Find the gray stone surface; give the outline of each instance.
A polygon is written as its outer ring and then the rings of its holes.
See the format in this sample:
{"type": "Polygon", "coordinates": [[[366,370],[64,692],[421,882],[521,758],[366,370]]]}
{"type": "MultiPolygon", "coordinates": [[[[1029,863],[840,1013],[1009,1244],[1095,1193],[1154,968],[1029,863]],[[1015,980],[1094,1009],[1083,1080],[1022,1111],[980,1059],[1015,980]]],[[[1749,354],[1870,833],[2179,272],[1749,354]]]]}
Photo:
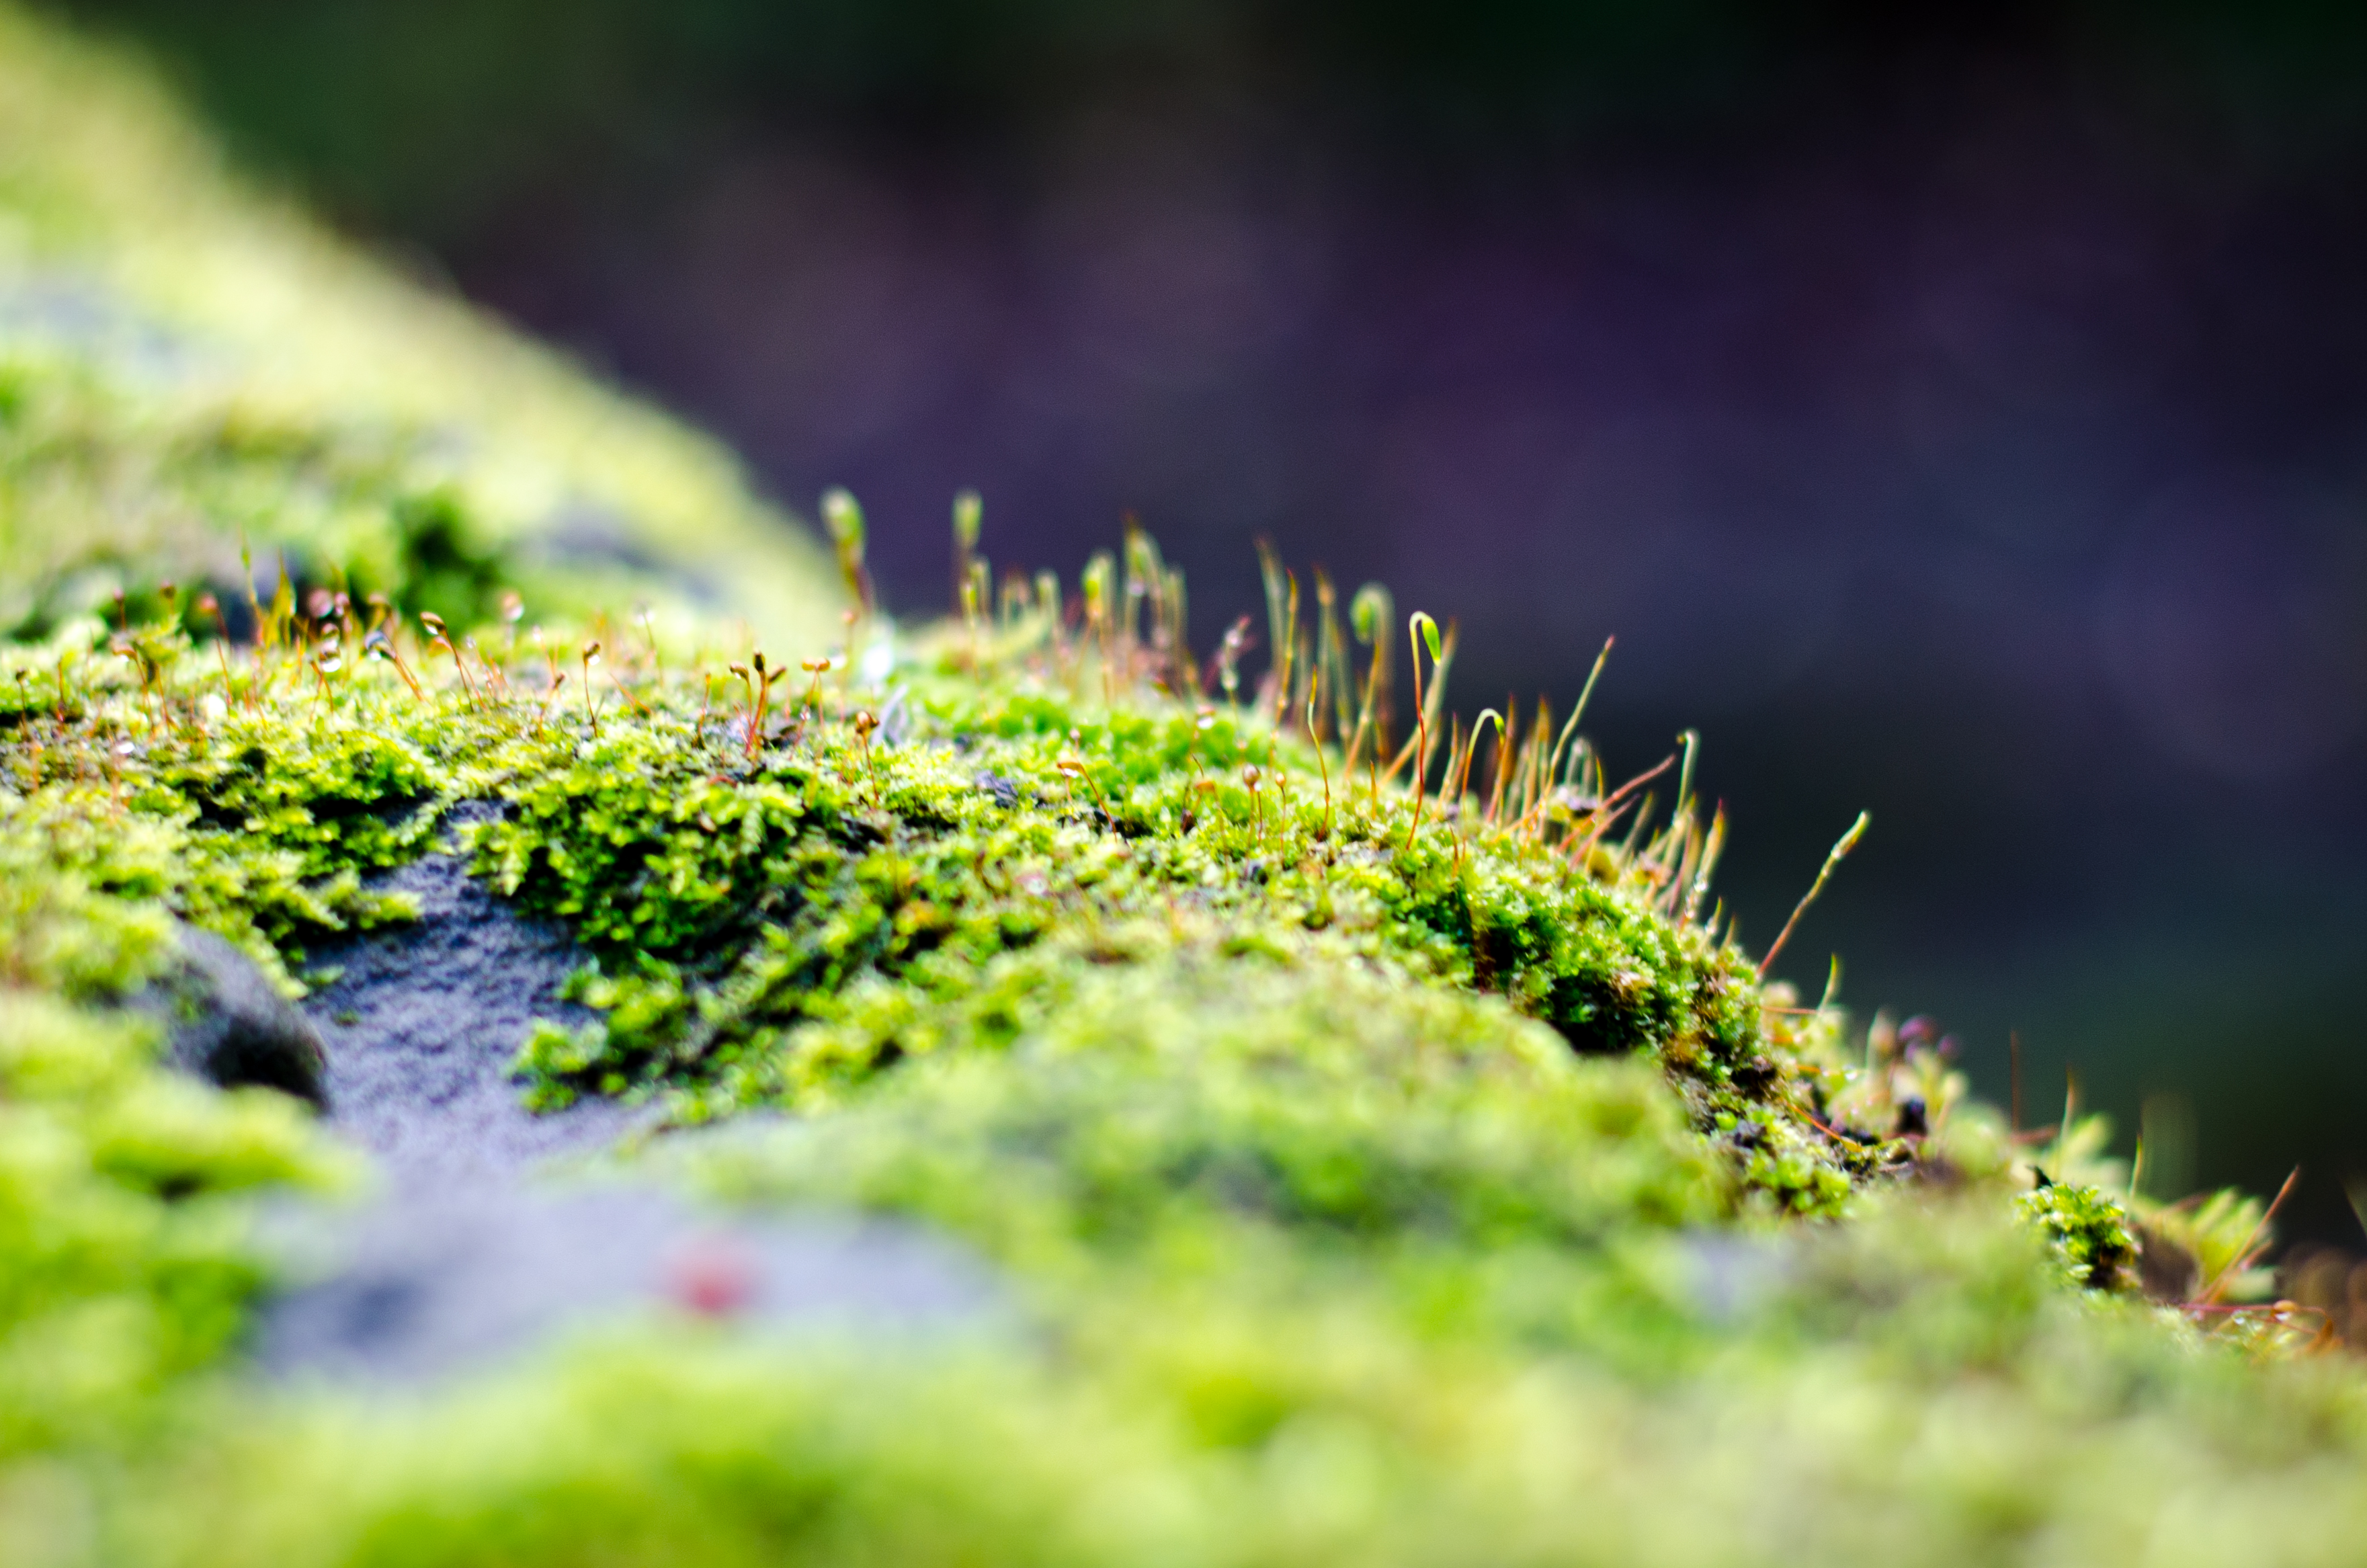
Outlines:
{"type": "MultiPolygon", "coordinates": [[[[537,1017],[580,1023],[592,1015],[557,994],[583,955],[564,931],[527,919],[469,874],[451,844],[377,883],[418,898],[419,919],[315,947],[311,962],[341,971],[304,1004],[326,1040],[329,1127],[376,1157],[380,1190],[360,1203],[292,1203],[273,1214],[269,1233],[289,1284],[260,1309],[252,1348],[261,1369],[288,1378],[398,1384],[429,1381],[484,1366],[593,1322],[668,1312],[776,1325],[826,1326],[873,1336],[993,1322],[1000,1311],[991,1273],[965,1249],[915,1227],[839,1215],[743,1215],[699,1206],[629,1165],[595,1172],[594,1157],[633,1131],[647,1113],[597,1098],[544,1116],[527,1111],[512,1063],[537,1017]]],[[[472,802],[455,811],[456,826],[495,808],[472,802]]]]}
{"type": "Polygon", "coordinates": [[[447,1186],[401,1192],[354,1215],[285,1215],[280,1242],[302,1282],[267,1305],[253,1349],[260,1366],[278,1377],[389,1383],[424,1382],[481,1368],[585,1324],[632,1314],[671,1314],[880,1335],[978,1324],[995,1316],[997,1290],[986,1269],[963,1250],[912,1227],[819,1215],[755,1218],[704,1210],[649,1187],[594,1185],[559,1190],[447,1186]]]}
{"type": "MultiPolygon", "coordinates": [[[[525,1108],[513,1064],[537,1017],[585,1022],[589,1010],[560,1000],[558,989],[585,957],[562,930],[527,919],[468,873],[465,858],[450,849],[424,857],[376,884],[419,899],[420,918],[312,949],[313,964],[341,971],[304,1003],[328,1047],[327,1087],[334,1125],[402,1178],[416,1174],[436,1179],[509,1173],[554,1155],[596,1150],[612,1143],[633,1126],[639,1113],[614,1101],[588,1099],[562,1113],[537,1115],[525,1108]]],[[[455,812],[456,826],[493,808],[473,802],[455,812]]]]}

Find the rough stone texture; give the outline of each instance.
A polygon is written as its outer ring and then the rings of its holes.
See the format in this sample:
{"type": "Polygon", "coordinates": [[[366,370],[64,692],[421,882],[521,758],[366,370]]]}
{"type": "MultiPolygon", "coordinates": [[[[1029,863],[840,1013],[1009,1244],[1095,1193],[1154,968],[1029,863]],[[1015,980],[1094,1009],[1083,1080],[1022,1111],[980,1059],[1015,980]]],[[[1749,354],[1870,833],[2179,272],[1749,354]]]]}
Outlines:
{"type": "MultiPolygon", "coordinates": [[[[699,1209],[652,1182],[615,1172],[606,1180],[557,1187],[538,1166],[567,1155],[595,1155],[630,1131],[645,1112],[595,1098],[552,1115],[527,1111],[512,1064],[537,1017],[579,1023],[592,1015],[557,994],[583,954],[562,930],[527,919],[468,874],[465,858],[447,846],[376,883],[418,899],[419,919],[314,948],[313,965],[342,971],[304,1004],[326,1040],[330,1127],[374,1155],[384,1181],[378,1195],[357,1204],[294,1204],[278,1214],[275,1235],[296,1285],[263,1305],[253,1347],[258,1365],[277,1374],[345,1381],[410,1383],[478,1367],[590,1322],[670,1309],[717,1317],[879,1334],[991,1321],[996,1295],[988,1271],[965,1251],[914,1228],[844,1219],[758,1220],[699,1209]]],[[[454,812],[457,826],[495,808],[470,802],[454,812]]]]}
{"type": "MultiPolygon", "coordinates": [[[[514,1172],[539,1159],[604,1147],[629,1130],[638,1113],[612,1101],[588,1100],[564,1112],[539,1116],[525,1109],[512,1065],[537,1017],[583,1022],[589,1010],[559,1000],[558,988],[584,957],[563,931],[526,919],[468,873],[464,856],[448,850],[425,856],[376,884],[419,899],[419,919],[313,949],[313,964],[343,971],[304,1004],[326,1041],[333,1123],[399,1176],[447,1177],[514,1172]]],[[[467,804],[455,812],[456,823],[470,822],[491,807],[467,804]]]]}
{"type": "Polygon", "coordinates": [[[998,1295],[986,1270],[964,1251],[911,1227],[817,1216],[760,1220],[700,1210],[647,1187],[592,1186],[557,1192],[443,1186],[393,1196],[355,1216],[311,1211],[296,1217],[282,1244],[317,1278],[274,1301],[261,1318],[254,1353],[262,1368],[279,1376],[386,1383],[417,1382],[467,1371],[601,1319],[663,1312],[878,1336],[992,1322],[998,1295]]]}
{"type": "Polygon", "coordinates": [[[176,962],[132,1004],[164,1019],[172,1059],[179,1066],[223,1087],[263,1085],[325,1107],[328,1102],[323,1078],[324,1046],[314,1028],[255,963],[229,941],[212,933],[182,925],[176,930],[176,962]]]}

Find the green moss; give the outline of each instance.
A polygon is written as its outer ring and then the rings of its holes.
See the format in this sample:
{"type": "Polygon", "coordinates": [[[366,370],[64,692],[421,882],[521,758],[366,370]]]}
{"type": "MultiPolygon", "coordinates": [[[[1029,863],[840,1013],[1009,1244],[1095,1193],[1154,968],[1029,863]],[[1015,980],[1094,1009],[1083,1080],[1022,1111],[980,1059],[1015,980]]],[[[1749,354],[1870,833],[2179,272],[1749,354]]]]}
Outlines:
{"type": "Polygon", "coordinates": [[[1796,1207],[1829,1209],[1850,1190],[1846,1150],[1796,1118],[1820,1093],[1811,1064],[1762,1026],[1756,985],[1738,953],[1651,907],[1645,865],[1605,856],[1586,874],[1519,825],[1416,824],[1402,791],[1309,789],[1332,766],[1263,721],[1145,697],[1111,708],[1014,662],[995,676],[922,664],[897,698],[893,741],[850,694],[810,687],[750,747],[746,706],[717,708],[711,672],[662,676],[654,652],[583,704],[530,687],[553,673],[478,653],[472,676],[390,621],[381,661],[345,661],[354,636],[334,613],[267,625],[310,648],[194,649],[167,624],[117,633],[104,653],[85,624],[0,666],[18,697],[7,760],[20,851],[57,898],[105,894],[166,910],[294,962],[311,936],[405,915],[363,879],[423,852],[450,801],[493,796],[506,810],[467,833],[480,869],[527,909],[571,924],[596,960],[572,988],[603,1015],[589,1030],[538,1032],[526,1056],[546,1104],[583,1092],[664,1092],[693,1120],[753,1103],[823,1107],[892,1063],[945,1050],[999,1050],[1058,1007],[1073,971],[1097,965],[1171,966],[1194,952],[1328,972],[1353,965],[1400,985],[1490,995],[1555,1028],[1571,1051],[1657,1059],[1686,1093],[1703,1127],[1739,1111],[1759,1119],[1758,1185],[1796,1207]]]}
{"type": "Polygon", "coordinates": [[[866,595],[858,511],[836,506],[846,595],[700,445],[371,269],[228,181],[138,78],[0,8],[0,1562],[30,1563],[1160,1562],[1178,1564],[1603,1562],[2348,1561],[2367,1509],[2367,1386],[2288,1312],[2250,1310],[2267,1211],[2237,1194],[2172,1208],[2133,1197],[2092,1117],[2025,1151],[1929,1038],[1761,985],[1707,901],[1721,829],[1678,792],[1648,824],[1583,742],[1535,717],[1483,786],[1439,702],[1424,763],[1376,761],[1390,619],[1377,589],[1304,627],[1277,562],[1265,694],[1231,639],[1202,672],[1184,650],[1181,582],[1138,533],[1080,581],[994,590],[973,512],[957,523],[965,615],[917,638],[836,609],[866,595]],[[522,1093],[642,1096],[668,1129],[623,1158],[733,1204],[895,1213],[960,1238],[992,1262],[1003,1305],[968,1330],[911,1340],[776,1338],[662,1312],[456,1388],[396,1402],[256,1385],[232,1351],[266,1263],[248,1240],[251,1196],[339,1174],[303,1109],[262,1091],[221,1096],[161,1070],[153,1031],[115,1006],[156,972],[177,918],[223,933],[288,975],[323,935],[410,916],[375,879],[446,839],[457,816],[478,874],[583,942],[593,1026],[536,1033],[522,1093]],[[2193,1256],[2201,1301],[2161,1306],[2127,1289],[2136,1238],[2193,1256]],[[115,324],[78,335],[25,305],[63,278],[115,324]],[[619,531],[609,565],[583,572],[549,547],[586,513],[619,531]]]}
{"type": "Polygon", "coordinates": [[[186,710],[187,722],[159,722],[128,693],[120,697],[124,727],[86,728],[92,687],[74,699],[85,722],[60,723],[38,706],[20,715],[0,791],[0,858],[7,865],[20,981],[85,995],[126,994],[153,971],[169,914],[232,937],[268,966],[300,958],[307,937],[409,915],[400,898],[363,888],[362,874],[415,857],[432,838],[437,815],[432,755],[374,725],[369,712],[298,712],[297,720],[232,706],[213,688],[186,710]]]}
{"type": "Polygon", "coordinates": [[[459,621],[502,585],[522,588],[539,615],[648,600],[665,622],[739,617],[772,637],[827,633],[838,610],[821,553],[783,527],[721,449],[344,244],[232,173],[144,71],[10,5],[0,6],[0,625],[33,633],[104,602],[113,586],[151,589],[161,581],[240,587],[239,528],[265,562],[284,547],[302,585],[391,592],[459,621]]]}
{"type": "MultiPolygon", "coordinates": [[[[750,755],[742,717],[700,724],[683,694],[639,693],[647,718],[614,717],[557,769],[504,784],[511,812],[472,834],[480,868],[528,907],[572,921],[603,962],[575,991],[606,1016],[590,1031],[545,1030],[527,1053],[551,1102],[580,1087],[678,1086],[702,1115],[724,1105],[830,1096],[887,1063],[946,1049],[998,1049],[1057,1003],[1065,974],[1091,962],[1148,962],[1195,946],[1314,965],[1364,963],[1401,981],[1498,994],[1586,1054],[1649,1054],[1668,1064],[1704,1106],[1787,1104],[1803,1082],[1768,1056],[1749,969],[1699,926],[1654,913],[1637,889],[1580,875],[1520,832],[1410,826],[1407,798],[1342,789],[1328,808],[1317,782],[1329,764],[1264,723],[1164,702],[1111,710],[1016,667],[998,677],[916,671],[894,744],[857,739],[836,696],[800,709],[750,755]],[[1237,781],[1256,767],[1263,790],[1237,781]]],[[[1788,1190],[1817,1205],[1846,1192],[1801,1174],[1788,1190]]]]}
{"type": "MultiPolygon", "coordinates": [[[[668,1320],[622,1331],[436,1401],[369,1409],[331,1400],[259,1406],[213,1450],[142,1477],[151,1530],[182,1563],[724,1562],[1286,1563],[1646,1561],[1676,1564],[1896,1562],[1902,1533],[1926,1563],[1990,1563],[2056,1548],[2090,1563],[2161,1562],[2159,1519],[2199,1531],[2236,1530],[2281,1560],[2338,1560],[2355,1500],[2361,1408],[2355,1383],[2314,1368],[2247,1364],[2111,1304],[2090,1309],[2057,1286],[2026,1230],[1930,1199],[1888,1202],[1792,1258],[1784,1280],[1713,1312],[1695,1303],[1672,1249],[1659,1308],[1682,1353],[1643,1362],[1474,1335],[1451,1309],[1417,1332],[1345,1279],[1251,1247],[1240,1264],[1285,1271],[1226,1288],[1166,1272],[1130,1290],[1107,1275],[1059,1299],[1051,1345],[1015,1335],[900,1346],[763,1344],[668,1320]]],[[[1592,1331],[1637,1318],[1646,1288],[1583,1295],[1545,1253],[1542,1298],[1592,1331]]]]}
{"type": "Polygon", "coordinates": [[[396,595],[406,610],[430,609],[466,623],[493,618],[502,591],[532,576],[512,550],[496,547],[419,438],[332,420],[276,418],[242,406],[234,395],[158,400],[56,348],[20,347],[0,363],[0,574],[7,585],[0,622],[20,639],[40,639],[77,615],[112,612],[113,594],[137,593],[127,613],[149,624],[165,608],[155,597],[158,584],[176,581],[188,589],[171,615],[211,631],[213,618],[196,609],[197,593],[210,586],[236,624],[250,619],[245,596],[255,550],[275,569],[283,561],[301,585],[330,585],[361,600],[373,593],[396,595]]]}
{"type": "Polygon", "coordinates": [[[2019,1213],[2044,1232],[2066,1276],[2076,1284],[2106,1292],[2135,1289],[2135,1267],[2136,1245],[2128,1212],[2124,1206],[2094,1187],[2047,1183],[2016,1199],[2019,1213]]]}
{"type": "Polygon", "coordinates": [[[224,1196],[263,1185],[321,1184],[340,1168],[295,1103],[262,1090],[225,1096],[152,1070],[152,1040],[130,1022],[84,1013],[37,992],[0,987],[0,1470],[28,1454],[119,1443],[156,1419],[155,1397],[176,1378],[215,1358],[243,1328],[243,1306],[263,1281],[236,1207],[224,1196]]]}

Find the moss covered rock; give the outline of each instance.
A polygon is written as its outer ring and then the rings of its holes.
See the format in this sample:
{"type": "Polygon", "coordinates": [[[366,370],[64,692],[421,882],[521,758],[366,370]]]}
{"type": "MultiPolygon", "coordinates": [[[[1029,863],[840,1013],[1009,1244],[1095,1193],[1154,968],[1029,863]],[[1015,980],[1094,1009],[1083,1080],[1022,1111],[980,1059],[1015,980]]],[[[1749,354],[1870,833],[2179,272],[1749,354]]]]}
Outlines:
{"type": "MultiPolygon", "coordinates": [[[[1626,778],[1543,708],[1464,726],[1442,699],[1453,637],[1274,564],[1263,672],[1232,634],[1195,659],[1179,577],[1139,533],[1074,577],[992,574],[974,504],[956,506],[964,614],[943,627],[896,628],[869,605],[859,508],[827,504],[835,560],[757,502],[715,449],[334,244],[231,178],[135,71],[0,10],[0,1560],[13,1562],[1952,1562],[2345,1560],[2367,1521],[2367,1386],[2295,1311],[2248,1304],[2266,1216],[2239,1194],[2169,1209],[2135,1198],[2092,1119],[2017,1141],[1930,1039],[1764,984],[1714,903],[1723,823],[1697,813],[1687,756],[1626,778]],[[906,1339],[765,1331],[711,1282],[413,1399],[260,1379],[243,1348],[276,1267],[254,1230],[258,1195],[337,1188],[358,1166],[337,1124],[266,1088],[214,1089],[165,1070],[166,1028],[130,1004],[170,978],[181,927],[235,947],[288,997],[339,995],[323,955],[450,918],[410,892],[427,856],[576,955],[563,996],[515,1040],[519,1115],[629,1105],[602,1171],[745,1210],[892,1214],[987,1258],[1020,1322],[906,1339]]],[[[332,1053],[372,1049],[360,1014],[327,1028],[332,1053]]]]}

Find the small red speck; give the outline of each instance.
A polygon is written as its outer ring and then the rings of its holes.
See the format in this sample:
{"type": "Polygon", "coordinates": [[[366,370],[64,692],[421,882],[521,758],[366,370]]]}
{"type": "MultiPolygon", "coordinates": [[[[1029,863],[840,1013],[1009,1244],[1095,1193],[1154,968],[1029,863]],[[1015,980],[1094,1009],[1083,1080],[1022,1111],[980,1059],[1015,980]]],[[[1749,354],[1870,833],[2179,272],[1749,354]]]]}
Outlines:
{"type": "Polygon", "coordinates": [[[752,1260],[742,1248],[723,1238],[708,1238],[687,1244],[674,1259],[668,1270],[667,1292],[674,1301],[695,1313],[708,1317],[725,1317],[740,1312],[751,1303],[756,1292],[757,1276],[752,1260]]]}

